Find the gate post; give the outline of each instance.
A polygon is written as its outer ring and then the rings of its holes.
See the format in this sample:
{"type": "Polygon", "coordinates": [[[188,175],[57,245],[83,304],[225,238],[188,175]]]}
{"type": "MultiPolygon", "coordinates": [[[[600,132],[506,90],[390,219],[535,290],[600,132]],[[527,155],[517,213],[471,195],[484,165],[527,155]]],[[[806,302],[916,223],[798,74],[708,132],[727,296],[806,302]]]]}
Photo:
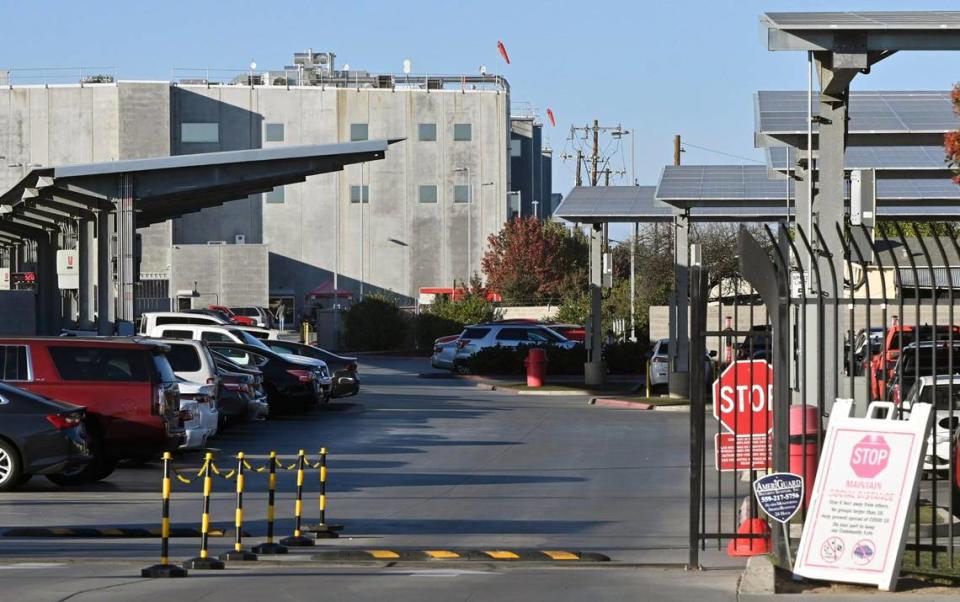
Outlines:
{"type": "Polygon", "coordinates": [[[703,491],[701,487],[703,476],[703,462],[705,450],[705,394],[706,388],[704,366],[704,359],[706,355],[706,307],[708,299],[708,271],[696,264],[690,271],[689,289],[691,305],[691,333],[689,349],[690,357],[689,368],[690,422],[689,493],[690,497],[689,510],[689,554],[687,570],[699,569],[700,522],[703,491]]]}
{"type": "MultiPolygon", "coordinates": [[[[789,327],[789,308],[790,298],[788,274],[789,262],[778,246],[774,246],[774,254],[777,259],[776,263],[770,261],[766,250],[762,248],[745,227],[741,225],[738,237],[738,252],[740,273],[757,291],[766,306],[771,326],[772,357],[774,374],[773,417],[773,463],[775,471],[789,471],[789,413],[790,403],[789,360],[790,356],[789,327]]],[[[774,547],[780,558],[784,558],[785,546],[789,544],[775,528],[772,532],[774,547]]]]}

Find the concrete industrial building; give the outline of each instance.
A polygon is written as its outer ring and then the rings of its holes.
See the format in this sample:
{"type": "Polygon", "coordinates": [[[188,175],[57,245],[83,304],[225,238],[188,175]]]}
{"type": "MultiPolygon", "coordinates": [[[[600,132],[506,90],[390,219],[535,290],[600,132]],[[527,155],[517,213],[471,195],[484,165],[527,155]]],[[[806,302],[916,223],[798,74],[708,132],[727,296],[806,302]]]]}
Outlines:
{"type": "Polygon", "coordinates": [[[509,208],[510,217],[521,216],[536,216],[542,219],[550,219],[556,205],[552,192],[552,149],[544,145],[543,134],[543,124],[533,112],[519,111],[511,117],[510,148],[510,186],[511,196],[509,208]]]}
{"type": "MultiPolygon", "coordinates": [[[[135,81],[43,86],[7,86],[0,89],[0,157],[0,187],[10,188],[31,166],[93,162],[209,152],[380,139],[401,139],[383,161],[347,166],[341,173],[327,174],[142,229],[141,277],[161,285],[151,289],[172,298],[183,283],[192,279],[170,273],[178,265],[192,274],[183,262],[193,255],[183,252],[179,261],[172,259],[173,247],[212,243],[266,245],[269,250],[269,299],[282,298],[299,313],[310,290],[330,284],[357,295],[374,291],[390,291],[412,304],[420,287],[449,286],[478,272],[485,241],[508,217],[510,110],[509,86],[501,77],[484,75],[460,77],[388,76],[334,69],[332,54],[310,52],[296,55],[296,65],[281,72],[258,73],[224,84],[207,81],[143,82],[135,81]]],[[[218,289],[221,302],[234,303],[218,289]]]]}

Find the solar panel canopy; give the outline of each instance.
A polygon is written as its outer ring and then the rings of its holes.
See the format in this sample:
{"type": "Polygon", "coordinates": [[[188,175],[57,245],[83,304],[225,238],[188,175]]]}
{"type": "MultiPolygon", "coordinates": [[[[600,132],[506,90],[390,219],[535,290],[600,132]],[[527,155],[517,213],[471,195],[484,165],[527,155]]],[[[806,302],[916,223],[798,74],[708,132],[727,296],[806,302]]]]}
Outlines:
{"type": "Polygon", "coordinates": [[[879,12],[771,12],[760,16],[761,25],[767,29],[767,48],[773,51],[812,51],[858,52],[862,53],[907,50],[960,50],[960,40],[956,35],[960,27],[960,11],[901,11],[879,12]]]}
{"type": "MultiPolygon", "coordinates": [[[[915,177],[922,177],[921,172],[931,172],[937,177],[942,177],[943,172],[948,169],[944,147],[940,146],[879,146],[875,147],[857,146],[847,148],[844,161],[846,169],[874,169],[880,171],[919,172],[915,177]]],[[[771,169],[779,171],[792,170],[796,165],[797,158],[805,158],[805,152],[788,147],[766,147],[767,166],[771,169]]]]}
{"type": "Polygon", "coordinates": [[[761,19],[768,27],[780,29],[833,29],[837,30],[888,29],[913,30],[922,29],[960,29],[960,12],[954,11],[865,11],[861,12],[772,12],[764,14],[761,19]]]}
{"type": "Polygon", "coordinates": [[[586,223],[595,223],[609,221],[671,221],[675,213],[674,208],[656,199],[654,195],[656,186],[575,186],[554,211],[555,216],[571,221],[586,223]]]}
{"type": "MultiPolygon", "coordinates": [[[[850,93],[849,106],[849,121],[850,145],[876,146],[886,144],[880,136],[900,135],[898,139],[890,138],[890,145],[931,146],[942,143],[942,134],[960,128],[960,118],[954,113],[949,91],[860,91],[850,93]],[[858,135],[871,140],[870,145],[857,141],[858,135]],[[906,144],[912,138],[913,144],[906,144]]],[[[807,93],[803,91],[759,91],[755,97],[755,142],[758,147],[786,144],[797,147],[805,147],[807,128],[807,93]]],[[[813,103],[813,116],[818,116],[817,102],[813,103]]],[[[816,121],[812,127],[815,136],[819,130],[816,121]]]]}
{"type": "MultiPolygon", "coordinates": [[[[784,177],[771,177],[765,165],[689,165],[665,167],[655,194],[656,198],[676,207],[733,206],[753,205],[762,206],[775,202],[785,206],[788,198],[794,198],[794,180],[784,177]]],[[[877,181],[877,204],[893,205],[898,204],[922,206],[953,205],[960,201],[960,188],[949,178],[928,179],[894,179],[877,181]]]]}

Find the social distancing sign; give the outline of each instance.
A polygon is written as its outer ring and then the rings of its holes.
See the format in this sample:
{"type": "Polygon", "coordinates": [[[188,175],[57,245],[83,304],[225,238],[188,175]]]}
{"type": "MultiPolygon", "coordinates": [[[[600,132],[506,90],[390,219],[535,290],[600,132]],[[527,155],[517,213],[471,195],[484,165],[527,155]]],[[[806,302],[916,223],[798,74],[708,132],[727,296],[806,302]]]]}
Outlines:
{"type": "Polygon", "coordinates": [[[805,522],[794,570],[796,574],[809,578],[877,585],[882,590],[892,590],[898,578],[911,507],[916,497],[924,448],[930,427],[932,412],[929,404],[913,404],[908,420],[896,420],[896,408],[888,402],[874,402],[868,409],[867,418],[852,418],[852,400],[837,400],[830,419],[808,516],[805,522]]]}

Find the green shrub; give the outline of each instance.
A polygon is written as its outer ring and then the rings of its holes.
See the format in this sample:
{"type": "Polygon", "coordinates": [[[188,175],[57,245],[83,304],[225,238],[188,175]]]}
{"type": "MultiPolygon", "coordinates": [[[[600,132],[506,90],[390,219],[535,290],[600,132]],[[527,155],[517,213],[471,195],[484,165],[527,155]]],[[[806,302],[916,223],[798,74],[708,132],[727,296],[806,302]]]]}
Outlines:
{"type": "Polygon", "coordinates": [[[374,351],[399,349],[404,345],[407,331],[407,318],[392,300],[380,295],[368,295],[361,301],[355,303],[345,315],[345,341],[348,349],[359,351],[370,350],[374,351]]]}
{"type": "Polygon", "coordinates": [[[499,320],[502,316],[502,312],[491,304],[481,292],[471,291],[465,295],[463,299],[456,301],[449,300],[447,296],[438,296],[436,301],[417,316],[414,323],[415,333],[415,341],[418,349],[430,349],[435,339],[444,336],[458,334],[468,325],[499,320]]]}
{"type": "Polygon", "coordinates": [[[430,312],[425,312],[416,316],[414,320],[415,340],[417,349],[424,350],[431,349],[434,341],[438,338],[444,336],[458,334],[463,330],[464,324],[458,321],[453,320],[436,315],[430,312]]]}

